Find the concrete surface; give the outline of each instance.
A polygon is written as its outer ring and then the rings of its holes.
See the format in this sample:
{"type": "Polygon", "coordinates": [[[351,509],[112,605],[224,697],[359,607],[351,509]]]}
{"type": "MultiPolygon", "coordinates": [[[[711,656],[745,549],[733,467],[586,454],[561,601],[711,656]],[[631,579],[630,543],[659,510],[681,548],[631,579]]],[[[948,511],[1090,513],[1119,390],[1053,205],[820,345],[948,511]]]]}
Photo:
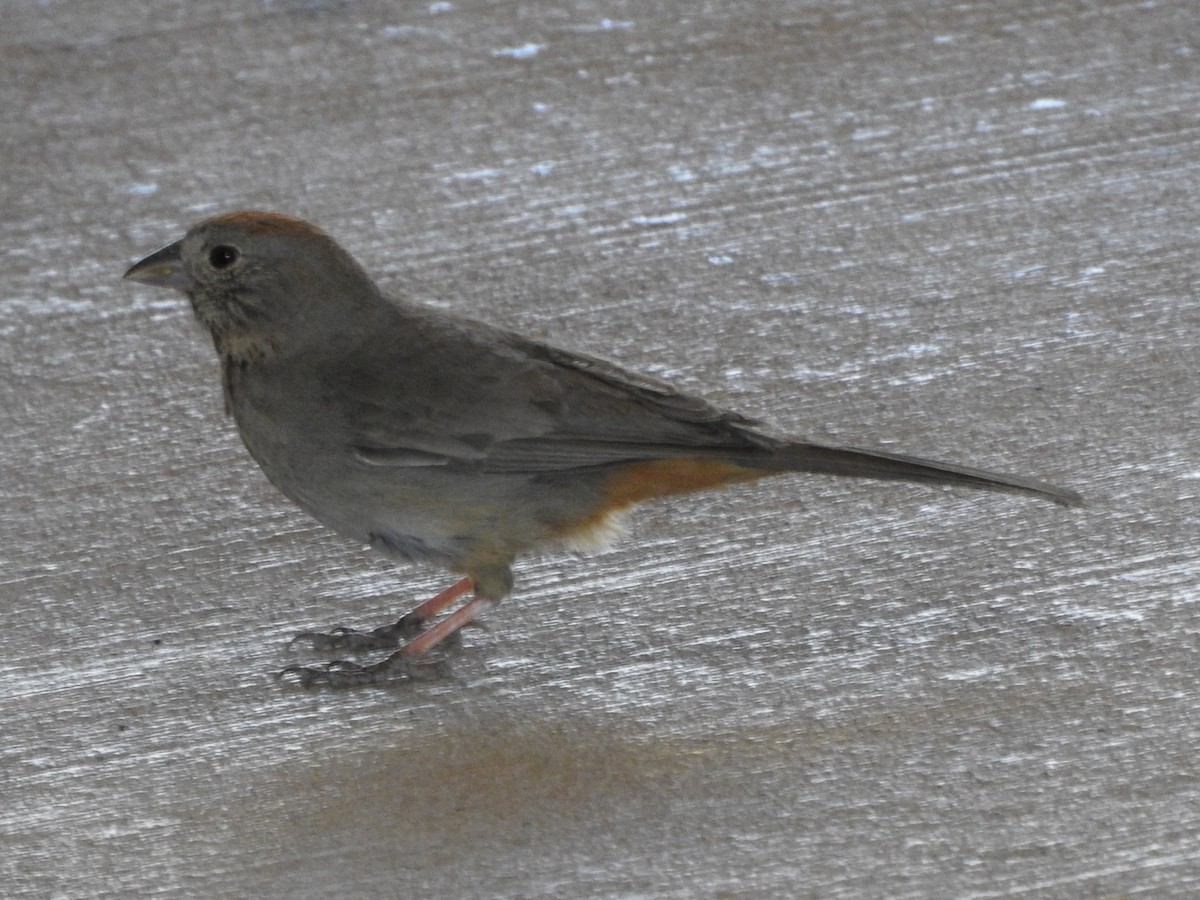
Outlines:
{"type": "Polygon", "coordinates": [[[1200,488],[1196,278],[1200,228],[1200,13],[1193,0],[898,2],[510,2],[28,3],[2,2],[0,181],[0,610],[0,880],[4,897],[1188,897],[1200,894],[1197,672],[1200,488]],[[293,631],[342,623],[373,626],[447,582],[440,572],[391,566],[325,532],[271,492],[223,416],[212,354],[179,299],[119,282],[125,266],[206,214],[248,205],[295,213],[321,223],[391,287],[666,376],[797,434],[895,448],[1037,475],[1081,489],[1091,505],[1074,511],[1011,497],[810,479],[780,480],[643,510],[628,541],[598,556],[526,559],[513,600],[468,637],[448,679],[346,692],[301,690],[271,681],[293,631]]]}

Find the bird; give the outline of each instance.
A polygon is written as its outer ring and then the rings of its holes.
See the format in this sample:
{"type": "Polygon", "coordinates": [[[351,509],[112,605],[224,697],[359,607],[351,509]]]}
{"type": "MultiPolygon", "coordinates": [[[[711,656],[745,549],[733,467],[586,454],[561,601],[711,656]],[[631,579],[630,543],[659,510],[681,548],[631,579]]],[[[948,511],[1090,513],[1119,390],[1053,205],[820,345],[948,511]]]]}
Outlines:
{"type": "Polygon", "coordinates": [[[345,629],[297,635],[320,649],[392,649],[388,657],[368,665],[339,659],[320,667],[290,666],[282,671],[306,685],[350,686],[410,675],[513,590],[513,560],[543,546],[585,547],[614,537],[625,511],[645,501],[795,472],[904,481],[1024,494],[1072,507],[1083,501],[1077,492],[1036,479],[880,450],[830,445],[774,433],[760,422],[593,355],[574,352],[382,290],[351,255],[315,224],[280,213],[242,209],[205,219],[125,271],[127,281],[181,291],[210,335],[220,364],[224,402],[249,452],[276,488],[323,524],[396,560],[434,563],[459,576],[452,585],[387,626],[368,632],[345,629]]]}

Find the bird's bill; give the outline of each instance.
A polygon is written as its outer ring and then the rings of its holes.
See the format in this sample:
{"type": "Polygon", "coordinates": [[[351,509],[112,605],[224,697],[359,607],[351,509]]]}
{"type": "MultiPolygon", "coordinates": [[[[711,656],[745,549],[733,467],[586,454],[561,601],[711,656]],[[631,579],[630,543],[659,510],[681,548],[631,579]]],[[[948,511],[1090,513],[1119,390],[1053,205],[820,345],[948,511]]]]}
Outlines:
{"type": "Polygon", "coordinates": [[[195,287],[195,283],[186,271],[182,261],[181,250],[182,241],[177,241],[161,248],[130,267],[123,276],[124,279],[143,284],[176,289],[186,293],[195,287]]]}

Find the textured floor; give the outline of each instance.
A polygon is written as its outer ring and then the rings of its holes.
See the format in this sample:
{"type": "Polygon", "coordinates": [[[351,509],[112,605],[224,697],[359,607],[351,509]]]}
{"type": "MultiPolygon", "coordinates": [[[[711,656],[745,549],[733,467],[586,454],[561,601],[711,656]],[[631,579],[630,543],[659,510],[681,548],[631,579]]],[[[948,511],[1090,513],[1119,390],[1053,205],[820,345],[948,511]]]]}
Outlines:
{"type": "Polygon", "coordinates": [[[181,897],[1030,898],[1193,897],[1200,893],[1200,695],[1196,683],[1200,628],[1200,347],[1200,17],[1192,0],[803,2],[338,2],[33,4],[8,0],[0,46],[0,423],[0,879],[5,897],[181,897]],[[664,376],[794,433],[1025,472],[1076,487],[1090,502],[1080,511],[999,495],[788,478],[642,510],[626,542],[597,556],[524,560],[515,596],[466,638],[450,678],[347,692],[305,691],[271,681],[292,632],[342,623],[371,627],[447,583],[441,572],[389,566],[310,522],[266,485],[223,415],[212,353],[180,299],[120,282],[124,267],[208,213],[250,206],[304,215],[330,231],[390,288],[664,376]]]}

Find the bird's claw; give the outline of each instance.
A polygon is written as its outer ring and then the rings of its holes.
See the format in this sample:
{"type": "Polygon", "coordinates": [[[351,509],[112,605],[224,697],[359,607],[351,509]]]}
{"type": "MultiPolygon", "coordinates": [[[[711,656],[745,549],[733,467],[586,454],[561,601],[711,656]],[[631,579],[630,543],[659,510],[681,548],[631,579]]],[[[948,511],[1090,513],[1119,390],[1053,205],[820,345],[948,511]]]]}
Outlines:
{"type": "Polygon", "coordinates": [[[276,680],[283,680],[289,676],[295,676],[299,686],[306,688],[322,685],[337,688],[350,687],[378,683],[380,675],[369,667],[365,667],[349,661],[337,660],[318,667],[294,665],[288,666],[276,674],[276,680]]]}
{"type": "Polygon", "coordinates": [[[425,623],[421,618],[409,613],[392,623],[366,632],[343,626],[334,627],[328,632],[305,631],[294,636],[286,645],[290,648],[300,642],[307,642],[317,652],[343,651],[354,652],[393,649],[420,633],[425,623]]]}
{"type": "Polygon", "coordinates": [[[307,666],[295,665],[287,666],[276,674],[275,678],[280,681],[293,675],[301,687],[327,686],[333,688],[346,688],[377,684],[399,677],[411,679],[444,676],[448,671],[448,663],[443,657],[433,658],[424,657],[416,658],[397,652],[379,662],[369,665],[363,665],[347,660],[335,660],[321,666],[307,666]]]}

